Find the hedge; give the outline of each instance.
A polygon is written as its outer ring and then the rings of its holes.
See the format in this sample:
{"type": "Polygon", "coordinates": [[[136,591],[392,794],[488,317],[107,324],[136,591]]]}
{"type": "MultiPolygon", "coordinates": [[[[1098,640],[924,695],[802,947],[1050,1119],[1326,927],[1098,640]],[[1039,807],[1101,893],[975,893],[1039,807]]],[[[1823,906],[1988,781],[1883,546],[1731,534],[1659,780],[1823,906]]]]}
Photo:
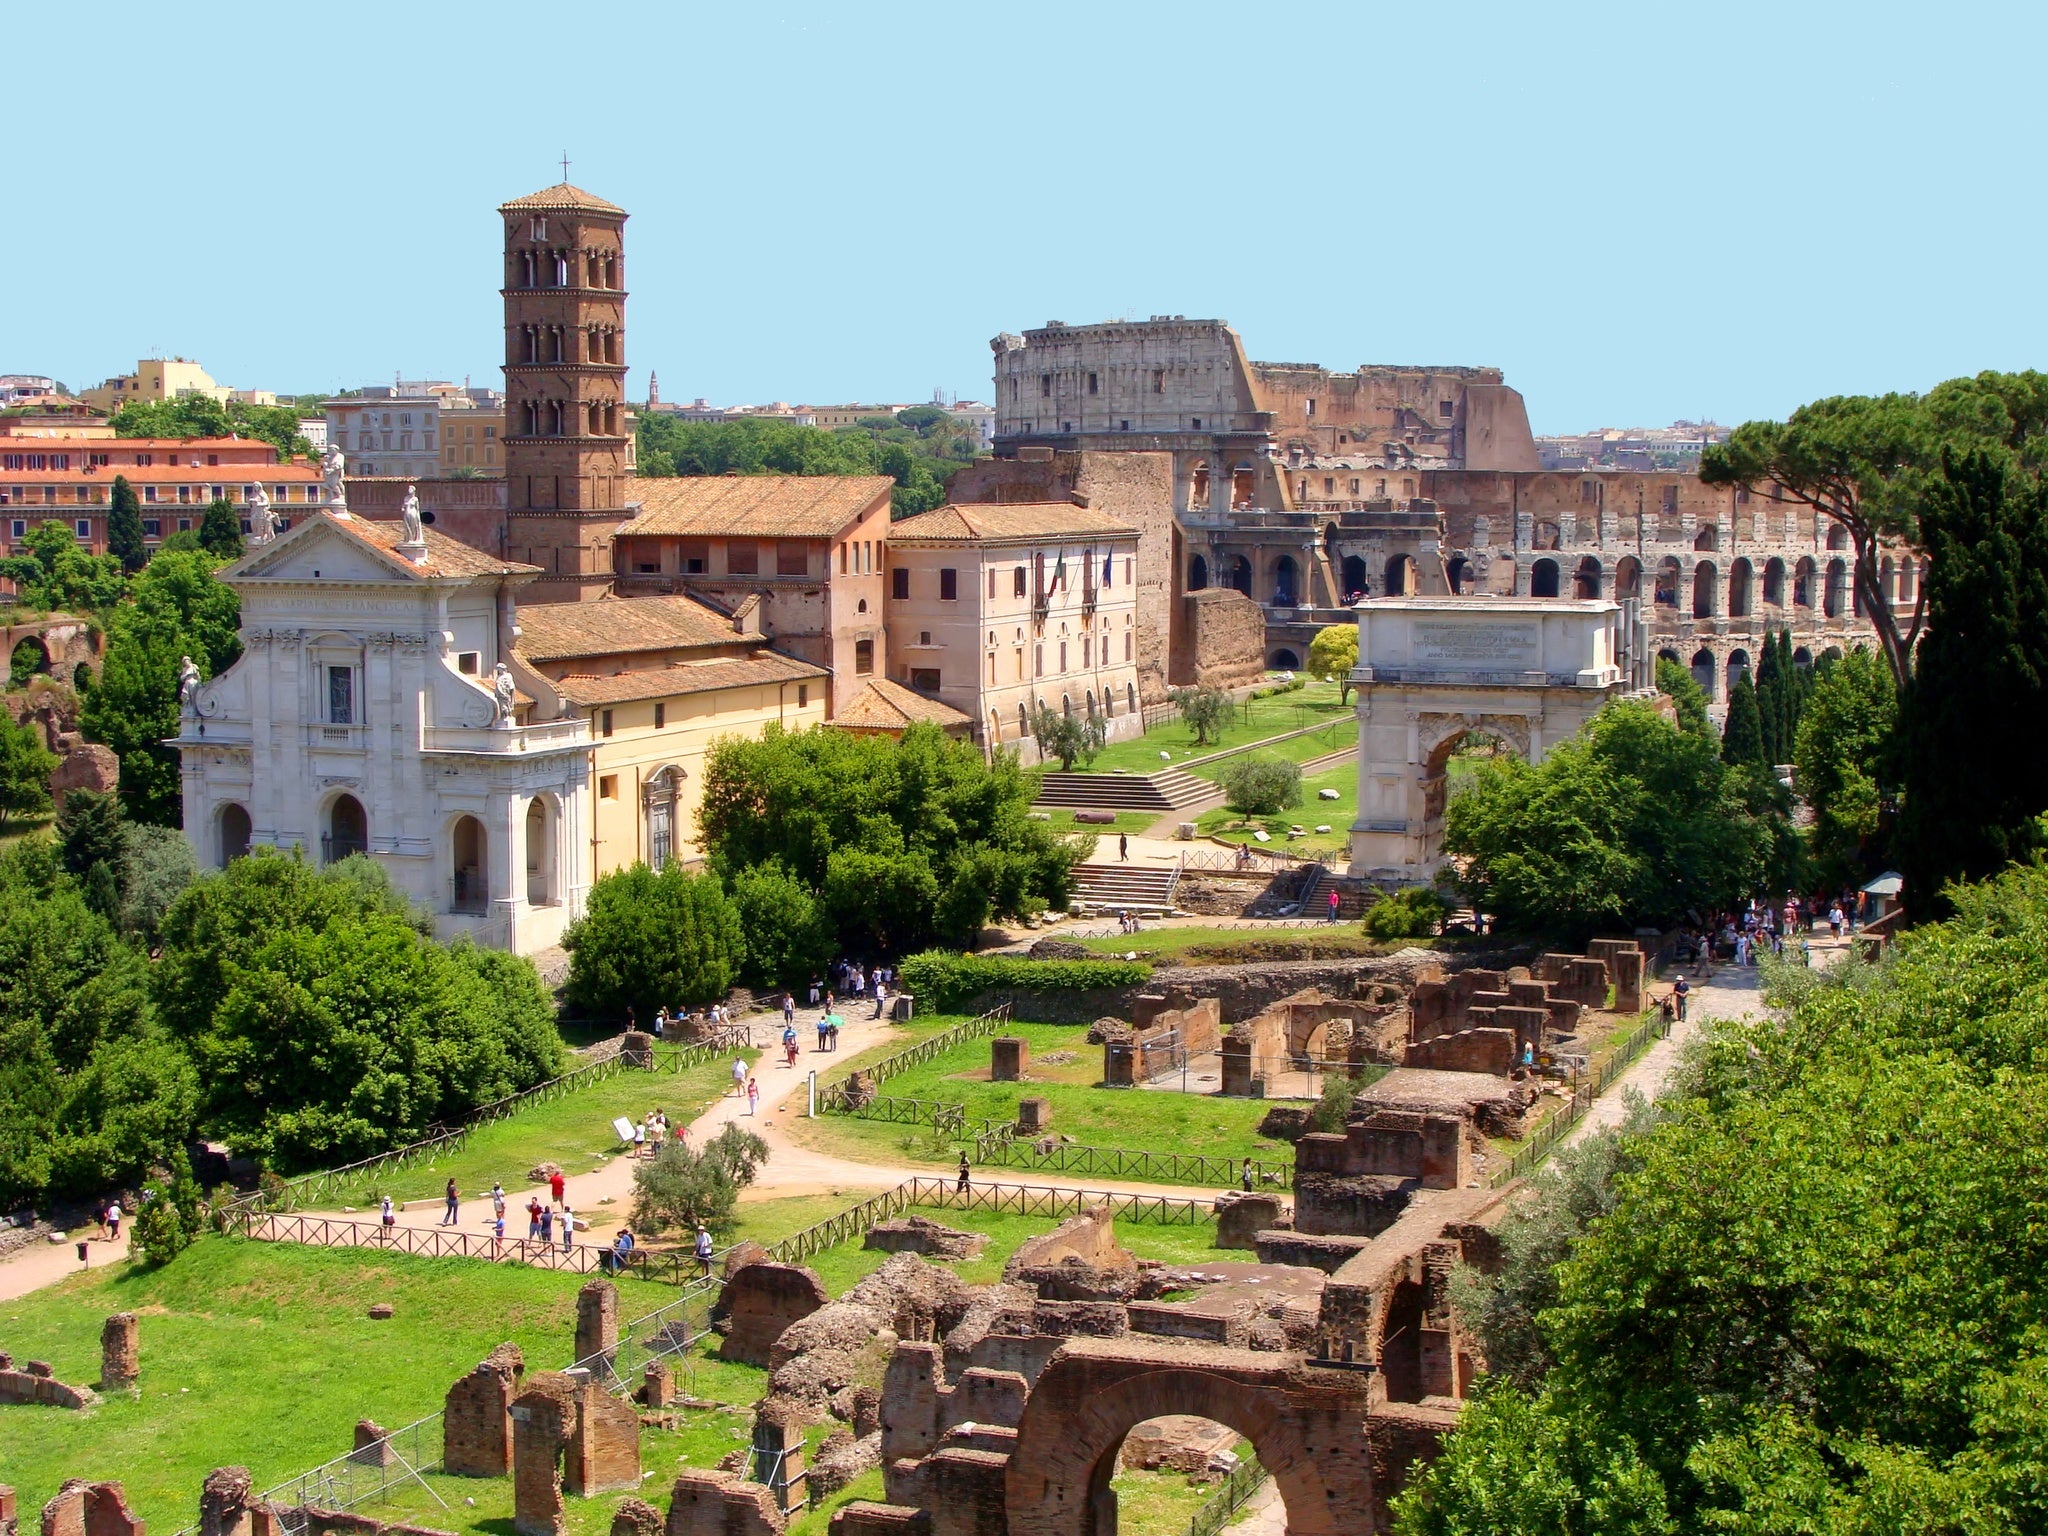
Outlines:
{"type": "Polygon", "coordinates": [[[906,958],[900,968],[904,988],[918,998],[922,1010],[951,1011],[978,994],[993,990],[1088,990],[1125,987],[1144,983],[1152,977],[1149,963],[1106,960],[1033,960],[1016,956],[977,956],[932,950],[906,958]]]}

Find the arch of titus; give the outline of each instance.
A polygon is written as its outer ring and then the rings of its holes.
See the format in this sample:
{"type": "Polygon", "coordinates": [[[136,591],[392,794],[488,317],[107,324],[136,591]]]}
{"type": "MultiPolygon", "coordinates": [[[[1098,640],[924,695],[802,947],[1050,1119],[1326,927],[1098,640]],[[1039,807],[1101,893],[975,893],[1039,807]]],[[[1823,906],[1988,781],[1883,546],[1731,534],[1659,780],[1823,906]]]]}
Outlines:
{"type": "Polygon", "coordinates": [[[1441,863],[1447,761],[1457,743],[1471,731],[1494,735],[1530,762],[1539,761],[1553,744],[1573,736],[1611,697],[1650,683],[1634,605],[1598,600],[1449,597],[1374,600],[1358,604],[1359,664],[1351,675],[1358,692],[1358,816],[1350,831],[1350,875],[1405,885],[1430,881],[1441,863]]]}

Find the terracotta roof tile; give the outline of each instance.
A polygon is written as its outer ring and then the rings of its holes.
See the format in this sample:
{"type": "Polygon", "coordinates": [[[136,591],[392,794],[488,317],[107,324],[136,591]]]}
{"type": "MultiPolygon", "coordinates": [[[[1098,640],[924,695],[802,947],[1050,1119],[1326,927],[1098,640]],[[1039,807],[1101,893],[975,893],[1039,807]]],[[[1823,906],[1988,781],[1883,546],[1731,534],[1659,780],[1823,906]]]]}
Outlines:
{"type": "Polygon", "coordinates": [[[889,679],[874,679],[867,684],[829,723],[842,728],[900,730],[917,723],[930,723],[946,727],[972,724],[969,717],[941,702],[919,694],[889,679]]]}
{"type": "Polygon", "coordinates": [[[614,204],[565,181],[499,205],[501,212],[511,210],[565,211],[582,210],[624,215],[626,211],[614,204]]]}
{"type": "MultiPolygon", "coordinates": [[[[484,575],[541,574],[539,567],[498,559],[428,527],[422,530],[428,556],[419,564],[397,554],[397,547],[403,538],[403,523],[365,518],[348,512],[331,512],[319,510],[316,517],[344,533],[401,560],[425,577],[468,577],[484,575]]],[[[310,519],[291,530],[313,525],[310,519]]]]}
{"type": "Polygon", "coordinates": [[[685,596],[652,596],[523,606],[519,609],[520,638],[516,649],[531,662],[562,661],[580,657],[733,645],[743,641],[729,619],[706,605],[685,596]]]}
{"type": "Polygon", "coordinates": [[[608,675],[571,674],[552,683],[557,692],[579,707],[670,697],[747,686],[812,680],[830,676],[824,668],[763,648],[748,657],[730,657],[608,675]]]}
{"type": "Polygon", "coordinates": [[[1136,530],[1101,511],[1064,502],[1037,503],[986,503],[950,504],[894,523],[889,535],[892,542],[985,540],[997,541],[1120,535],[1136,537],[1136,530]]]}
{"type": "Polygon", "coordinates": [[[888,476],[756,476],[702,476],[640,480],[634,490],[643,507],[640,515],[619,530],[620,535],[751,536],[763,538],[830,538],[862,516],[894,488],[888,476]]]}

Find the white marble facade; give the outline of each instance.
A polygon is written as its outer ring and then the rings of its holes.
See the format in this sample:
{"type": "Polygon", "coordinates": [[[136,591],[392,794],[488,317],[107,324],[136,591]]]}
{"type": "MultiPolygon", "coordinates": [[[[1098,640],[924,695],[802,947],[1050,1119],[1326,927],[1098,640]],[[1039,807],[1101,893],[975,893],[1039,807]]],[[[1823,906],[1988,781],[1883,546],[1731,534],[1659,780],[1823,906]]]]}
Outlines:
{"type": "Polygon", "coordinates": [[[319,863],[364,851],[434,920],[440,937],[467,933],[488,946],[529,954],[556,944],[587,895],[590,727],[579,715],[522,725],[493,692],[493,676],[504,663],[522,694],[553,698],[513,655],[517,589],[539,572],[478,553],[429,529],[420,543],[404,543],[403,527],[325,511],[259,546],[221,574],[241,595],[244,654],[232,667],[192,692],[175,745],[182,753],[185,830],[203,867],[217,867],[251,847],[297,848],[319,863]]]}

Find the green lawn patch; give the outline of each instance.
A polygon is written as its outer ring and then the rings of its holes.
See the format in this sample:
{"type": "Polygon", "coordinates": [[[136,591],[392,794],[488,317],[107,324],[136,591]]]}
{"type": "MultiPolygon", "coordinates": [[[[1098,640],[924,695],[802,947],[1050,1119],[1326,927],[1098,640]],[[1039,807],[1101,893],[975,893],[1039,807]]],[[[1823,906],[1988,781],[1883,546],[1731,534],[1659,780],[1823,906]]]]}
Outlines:
{"type": "MultiPolygon", "coordinates": [[[[530,1107],[475,1131],[461,1145],[429,1162],[391,1173],[374,1173],[338,1201],[367,1210],[388,1192],[397,1201],[438,1200],[450,1176],[468,1200],[487,1196],[494,1178],[511,1191],[529,1186],[528,1170],[550,1160],[572,1175],[590,1172],[623,1148],[610,1122],[621,1115],[637,1122],[658,1106],[677,1124],[692,1122],[730,1086],[730,1057],[702,1063],[680,1072],[626,1070],[591,1086],[530,1107]]],[[[753,1060],[762,1053],[752,1050],[739,1053],[753,1060]]]]}
{"type": "MultiPolygon", "coordinates": [[[[971,1040],[881,1084],[886,1095],[963,1104],[970,1128],[983,1119],[1013,1120],[1019,1098],[1030,1096],[1051,1100],[1053,1130],[1087,1145],[1236,1157],[1287,1158],[1289,1145],[1259,1137],[1255,1131],[1268,1106],[1257,1100],[1224,1098],[1213,1092],[1188,1093],[1099,1088],[1103,1047],[1087,1045],[1083,1026],[1018,1024],[1005,1032],[1028,1040],[1032,1059],[1028,1084],[987,1082],[990,1038],[971,1040]],[[1048,1064],[1042,1059],[1051,1051],[1074,1052],[1071,1063],[1048,1064]]],[[[793,1122],[789,1132],[808,1146],[869,1162],[945,1163],[958,1154],[932,1142],[928,1129],[843,1115],[827,1115],[793,1122]]]]}
{"type": "MultiPolygon", "coordinates": [[[[1087,771],[1149,773],[1184,763],[1188,759],[1245,746],[1309,726],[1350,721],[1351,739],[1356,740],[1355,700],[1340,704],[1336,683],[1313,683],[1301,690],[1253,702],[1234,711],[1231,718],[1210,742],[1197,747],[1193,732],[1175,716],[1139,737],[1109,744],[1094,758],[1087,771]],[[1171,753],[1171,761],[1159,758],[1162,749],[1171,753]]],[[[1341,738],[1306,752],[1309,757],[1345,744],[1341,738]]]]}
{"type": "Polygon", "coordinates": [[[1357,815],[1357,772],[1355,764],[1343,764],[1303,778],[1301,804],[1273,815],[1246,819],[1221,806],[1197,817],[1199,834],[1232,843],[1255,843],[1254,832],[1264,829],[1270,836],[1270,846],[1305,855],[1329,855],[1348,851],[1350,828],[1357,815]],[[1290,838],[1289,829],[1297,824],[1308,830],[1302,838],[1290,838]],[[1319,790],[1338,790],[1338,800],[1321,800],[1319,790]],[[1321,823],[1333,829],[1325,834],[1312,830],[1321,823]]]}
{"type": "Polygon", "coordinates": [[[1308,923],[1237,929],[1201,926],[1147,928],[1134,935],[1110,935],[1079,940],[1082,945],[1105,957],[1120,958],[1133,952],[1146,959],[1161,963],[1181,963],[1189,950],[1196,948],[1243,949],[1249,959],[1257,946],[1297,940],[1305,942],[1318,940],[1332,944],[1368,945],[1357,953],[1378,952],[1363,940],[1357,922],[1340,924],[1308,923]]]}
{"type": "MultiPolygon", "coordinates": [[[[1111,1481],[1118,1500],[1117,1523],[1118,1536],[1184,1536],[1196,1512],[1219,1495],[1224,1485],[1220,1480],[1197,1480],[1178,1472],[1120,1468],[1111,1481]]],[[[1254,1456],[1249,1442],[1240,1440],[1236,1448],[1241,1461],[1249,1462],[1254,1456]]]]}

